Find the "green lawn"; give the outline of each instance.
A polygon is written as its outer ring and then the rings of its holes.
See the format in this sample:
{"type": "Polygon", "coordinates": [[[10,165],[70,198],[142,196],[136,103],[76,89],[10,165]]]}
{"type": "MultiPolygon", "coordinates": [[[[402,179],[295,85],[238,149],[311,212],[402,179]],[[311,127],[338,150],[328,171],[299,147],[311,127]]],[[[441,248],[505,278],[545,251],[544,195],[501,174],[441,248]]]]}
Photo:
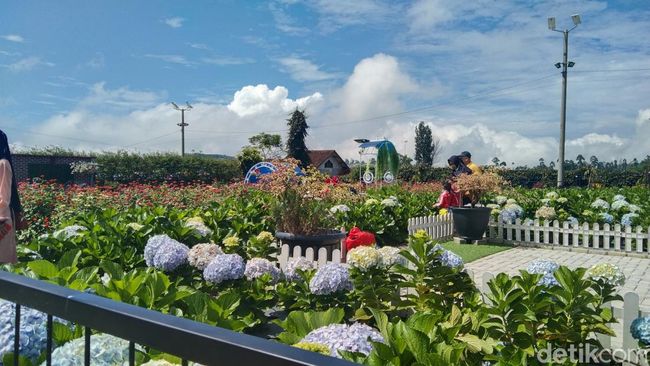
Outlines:
{"type": "Polygon", "coordinates": [[[471,244],[457,244],[453,242],[441,243],[444,248],[453,252],[461,257],[465,263],[468,263],[486,256],[510,249],[513,247],[507,244],[481,244],[477,245],[471,244]]]}

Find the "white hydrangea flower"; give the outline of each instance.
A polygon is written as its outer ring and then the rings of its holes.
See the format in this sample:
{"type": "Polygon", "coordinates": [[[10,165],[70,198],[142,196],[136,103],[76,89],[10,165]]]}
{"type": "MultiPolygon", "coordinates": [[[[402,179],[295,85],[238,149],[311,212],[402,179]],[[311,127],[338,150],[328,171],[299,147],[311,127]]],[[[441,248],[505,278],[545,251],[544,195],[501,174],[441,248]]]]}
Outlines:
{"type": "Polygon", "coordinates": [[[372,268],[379,266],[381,262],[381,256],[379,252],[374,247],[366,246],[360,246],[355,248],[348,252],[347,259],[347,263],[352,266],[361,270],[362,271],[366,271],[372,268]]]}
{"type": "Polygon", "coordinates": [[[388,268],[396,264],[400,264],[405,265],[407,260],[400,254],[401,250],[399,248],[395,247],[388,246],[384,246],[378,250],[379,255],[381,260],[380,264],[382,268],[388,268]]]}
{"type": "Polygon", "coordinates": [[[142,225],[138,223],[133,222],[126,225],[126,226],[134,231],[138,231],[145,227],[142,225]]]}
{"type": "Polygon", "coordinates": [[[512,205],[517,204],[517,201],[515,199],[509,198],[511,199],[507,199],[506,202],[507,205],[512,205]]]}
{"type": "Polygon", "coordinates": [[[593,208],[608,210],[610,207],[609,203],[604,200],[599,198],[600,199],[596,199],[591,205],[592,209],[593,208]]]}
{"type": "Polygon", "coordinates": [[[557,199],[557,203],[558,202],[562,204],[563,204],[569,201],[568,200],[566,197],[560,197],[557,199]]]}
{"type": "Polygon", "coordinates": [[[623,200],[616,200],[612,203],[611,208],[613,210],[618,211],[624,209],[629,208],[630,204],[627,201],[623,200]]]}
{"type": "Polygon", "coordinates": [[[330,212],[334,214],[338,212],[349,212],[350,210],[350,209],[347,205],[341,204],[340,205],[332,206],[334,207],[330,208],[330,212]]]}
{"type": "Polygon", "coordinates": [[[203,271],[212,260],[218,255],[224,253],[218,245],[211,243],[202,243],[193,246],[188,253],[188,261],[191,266],[203,271]]]}
{"type": "Polygon", "coordinates": [[[374,198],[370,198],[365,201],[365,205],[372,205],[379,204],[379,201],[378,200],[374,198]]]}
{"type": "Polygon", "coordinates": [[[546,198],[553,200],[553,199],[557,199],[559,196],[558,192],[552,191],[550,193],[549,191],[546,195],[545,194],[546,198]]]}
{"type": "Polygon", "coordinates": [[[642,211],[642,209],[637,205],[631,204],[628,206],[628,210],[632,213],[638,213],[642,211]]]}
{"type": "Polygon", "coordinates": [[[387,198],[382,200],[381,203],[383,206],[390,207],[394,207],[399,205],[399,203],[398,199],[394,196],[391,196],[387,198]]]}
{"type": "Polygon", "coordinates": [[[498,205],[502,205],[507,202],[508,198],[505,196],[497,196],[495,197],[495,201],[498,205]]]}
{"type": "Polygon", "coordinates": [[[202,218],[200,217],[192,217],[186,221],[185,226],[193,229],[194,233],[201,237],[205,237],[210,235],[212,234],[212,230],[208,227],[205,224],[202,218]]]}
{"type": "Polygon", "coordinates": [[[546,220],[551,220],[555,218],[556,216],[555,208],[546,206],[541,206],[536,212],[534,217],[546,220]]]}
{"type": "Polygon", "coordinates": [[[623,286],[625,282],[626,278],[625,274],[622,272],[618,266],[608,263],[601,263],[595,265],[588,269],[587,276],[595,280],[602,280],[609,284],[613,286],[623,286]]]}

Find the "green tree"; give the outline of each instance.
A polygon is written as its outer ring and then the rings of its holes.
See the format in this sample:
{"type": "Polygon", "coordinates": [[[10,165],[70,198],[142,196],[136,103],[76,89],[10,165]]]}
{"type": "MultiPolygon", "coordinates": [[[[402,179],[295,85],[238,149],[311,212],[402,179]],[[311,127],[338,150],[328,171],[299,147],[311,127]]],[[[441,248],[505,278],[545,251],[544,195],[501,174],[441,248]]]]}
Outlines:
{"type": "Polygon", "coordinates": [[[308,155],[308,150],[305,144],[305,138],[308,134],[307,130],[309,127],[306,121],[306,117],[303,111],[296,109],[288,120],[289,131],[287,141],[287,153],[289,157],[299,160],[302,167],[306,167],[311,163],[308,155]]]}
{"type": "Polygon", "coordinates": [[[239,165],[242,172],[245,175],[252,166],[259,162],[263,161],[264,159],[262,155],[258,149],[252,146],[245,146],[237,155],[236,157],[239,162],[239,165]]]}
{"type": "Polygon", "coordinates": [[[260,133],[249,138],[249,143],[259,151],[264,159],[264,160],[277,159],[281,158],[283,154],[282,144],[282,140],[280,135],[274,134],[260,133]]]}
{"type": "Polygon", "coordinates": [[[497,157],[495,157],[491,160],[495,166],[499,166],[500,162],[500,159],[497,157]]]}
{"type": "Polygon", "coordinates": [[[586,160],[582,154],[579,154],[576,158],[577,164],[580,166],[584,166],[586,160]]]}
{"type": "Polygon", "coordinates": [[[423,167],[432,167],[434,160],[440,149],[438,141],[433,139],[431,128],[422,121],[421,121],[416,128],[415,133],[415,157],[416,165],[423,167]]]}

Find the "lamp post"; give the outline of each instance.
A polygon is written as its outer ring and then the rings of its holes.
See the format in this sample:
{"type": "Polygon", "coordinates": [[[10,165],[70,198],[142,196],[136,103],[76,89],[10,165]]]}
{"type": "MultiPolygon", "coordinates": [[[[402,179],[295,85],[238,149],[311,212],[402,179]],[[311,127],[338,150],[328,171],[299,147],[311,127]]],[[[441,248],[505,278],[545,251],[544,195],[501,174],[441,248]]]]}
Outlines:
{"type": "Polygon", "coordinates": [[[569,32],[576,28],[581,22],[580,15],[576,14],[571,16],[574,25],[571,29],[557,30],[555,18],[553,17],[548,18],[548,28],[553,31],[563,33],[564,44],[563,57],[563,62],[555,64],[556,68],[562,68],[562,99],[561,103],[560,136],[558,169],[557,182],[557,187],[560,188],[564,185],[564,170],[565,142],[566,120],[567,79],[568,68],[573,67],[576,63],[568,61],[568,38],[569,32]]]}
{"type": "Polygon", "coordinates": [[[173,105],[174,109],[181,111],[181,123],[176,124],[181,127],[181,156],[185,156],[185,147],[184,128],[189,125],[184,121],[184,115],[185,111],[191,110],[193,108],[187,101],[185,107],[179,107],[176,103],[172,102],[170,103],[173,105]]]}
{"type": "MultiPolygon", "coordinates": [[[[363,148],[360,147],[359,152],[359,180],[360,182],[363,180],[362,177],[362,165],[363,165],[361,160],[362,158],[363,148]]],[[[357,138],[353,140],[360,145],[365,143],[370,142],[370,140],[365,138],[357,138]]]]}

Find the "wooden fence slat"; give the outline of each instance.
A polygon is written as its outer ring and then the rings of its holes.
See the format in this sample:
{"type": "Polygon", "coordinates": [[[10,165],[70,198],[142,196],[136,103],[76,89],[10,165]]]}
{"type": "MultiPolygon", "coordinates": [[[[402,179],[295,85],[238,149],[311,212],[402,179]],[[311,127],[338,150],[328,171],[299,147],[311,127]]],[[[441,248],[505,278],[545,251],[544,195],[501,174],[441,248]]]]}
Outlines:
{"type": "Polygon", "coordinates": [[[619,224],[616,224],[614,227],[614,249],[620,251],[621,249],[621,228],[619,224]]]}
{"type": "Polygon", "coordinates": [[[590,241],[589,234],[589,225],[588,223],[584,223],[582,229],[582,241],[583,247],[588,248],[589,248],[590,241]]]}
{"type": "Polygon", "coordinates": [[[636,251],[639,253],[643,253],[644,251],[644,245],[643,240],[644,236],[642,230],[643,232],[643,230],[641,226],[637,226],[635,236],[636,251]]]}
{"type": "Polygon", "coordinates": [[[623,316],[622,320],[623,328],[623,341],[622,348],[630,350],[638,348],[638,343],[632,336],[630,330],[631,323],[639,316],[639,295],[633,292],[629,292],[624,295],[623,316]]]}
{"type": "Polygon", "coordinates": [[[629,252],[632,251],[632,239],[631,235],[632,229],[630,226],[626,226],[625,229],[625,251],[629,252]]]}
{"type": "Polygon", "coordinates": [[[603,238],[603,249],[608,250],[611,248],[611,243],[610,228],[610,224],[606,223],[605,222],[603,229],[604,233],[603,238]]]}

